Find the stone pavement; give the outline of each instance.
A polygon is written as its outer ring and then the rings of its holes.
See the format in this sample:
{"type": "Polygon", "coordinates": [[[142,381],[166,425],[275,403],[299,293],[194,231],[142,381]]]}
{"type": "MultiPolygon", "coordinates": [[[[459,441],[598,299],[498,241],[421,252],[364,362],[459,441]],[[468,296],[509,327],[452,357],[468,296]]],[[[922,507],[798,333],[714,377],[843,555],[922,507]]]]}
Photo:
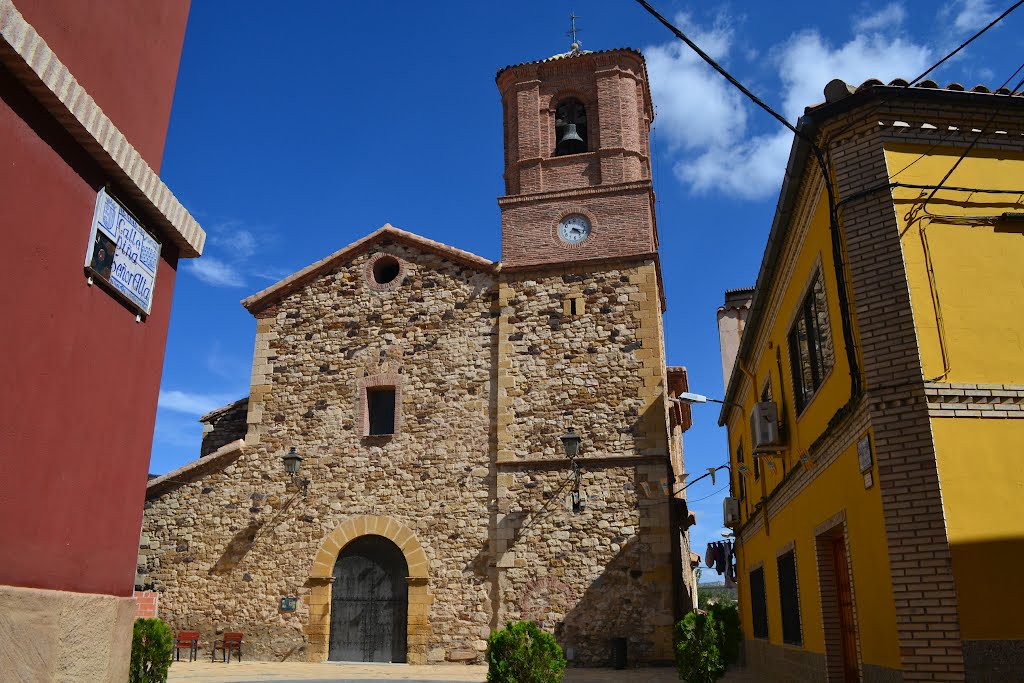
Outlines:
{"type": "MultiPolygon", "coordinates": [[[[201,662],[173,662],[168,679],[169,683],[184,682],[197,683],[302,683],[309,681],[326,681],[350,683],[369,683],[375,681],[404,681],[408,683],[483,683],[486,679],[486,666],[474,665],[442,665],[418,666],[399,664],[321,663],[279,662],[233,662],[229,664],[201,662]]],[[[674,668],[648,668],[617,671],[610,669],[571,669],[566,670],[565,683],[680,683],[674,668]]],[[[749,674],[731,671],[721,682],[726,683],[754,683],[758,680],[749,674]]]]}

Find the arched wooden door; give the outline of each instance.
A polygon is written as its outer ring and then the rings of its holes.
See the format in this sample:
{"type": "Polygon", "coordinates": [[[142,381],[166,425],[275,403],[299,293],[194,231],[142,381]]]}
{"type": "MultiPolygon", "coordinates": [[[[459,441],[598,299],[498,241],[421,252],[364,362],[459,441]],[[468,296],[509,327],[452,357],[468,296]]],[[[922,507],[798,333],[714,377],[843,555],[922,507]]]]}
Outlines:
{"type": "Polygon", "coordinates": [[[401,550],[391,541],[381,536],[367,535],[356,539],[344,547],[338,557],[333,571],[334,581],[332,587],[329,659],[336,661],[390,662],[405,662],[408,609],[407,563],[401,550]]]}

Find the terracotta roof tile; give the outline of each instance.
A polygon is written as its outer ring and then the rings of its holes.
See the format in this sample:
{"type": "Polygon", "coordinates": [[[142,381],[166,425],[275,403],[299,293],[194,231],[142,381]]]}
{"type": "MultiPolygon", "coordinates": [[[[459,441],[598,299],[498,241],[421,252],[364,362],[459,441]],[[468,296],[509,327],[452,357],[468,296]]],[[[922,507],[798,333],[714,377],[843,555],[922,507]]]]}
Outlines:
{"type": "Polygon", "coordinates": [[[226,405],[211,411],[199,418],[198,421],[204,423],[217,416],[229,410],[243,402],[247,402],[250,396],[246,396],[226,405]]]}
{"type": "MultiPolygon", "coordinates": [[[[868,78],[859,85],[851,85],[840,79],[834,79],[827,84],[824,89],[825,101],[805,108],[805,113],[809,113],[823,106],[837,102],[853,94],[868,91],[876,87],[890,87],[905,88],[910,85],[905,79],[899,78],[894,79],[887,84],[876,78],[868,78]]],[[[978,84],[968,90],[963,84],[956,82],[950,83],[943,88],[934,80],[926,79],[912,86],[916,89],[928,89],[955,92],[962,92],[986,95],[991,94],[1003,96],[1008,95],[1018,97],[1024,96],[1024,91],[1014,92],[1005,87],[992,91],[986,86],[978,84]]]]}
{"type": "Polygon", "coordinates": [[[506,66],[498,70],[496,77],[500,76],[506,70],[532,64],[538,64],[551,62],[564,59],[568,59],[597,54],[603,54],[617,52],[629,52],[635,54],[643,59],[643,54],[638,50],[633,48],[626,47],[622,48],[615,48],[595,51],[583,50],[571,50],[568,52],[554,55],[549,58],[527,62],[523,62],[516,64],[506,66]]]}

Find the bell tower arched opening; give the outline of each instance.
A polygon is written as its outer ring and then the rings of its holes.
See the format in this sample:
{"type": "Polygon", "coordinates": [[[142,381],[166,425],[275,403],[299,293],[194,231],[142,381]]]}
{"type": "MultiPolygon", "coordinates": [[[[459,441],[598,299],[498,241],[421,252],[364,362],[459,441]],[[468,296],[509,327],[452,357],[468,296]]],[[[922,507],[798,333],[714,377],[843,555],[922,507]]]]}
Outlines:
{"type": "Polygon", "coordinates": [[[580,153],[588,151],[588,133],[586,107],[577,98],[566,98],[557,105],[555,112],[555,137],[556,143],[555,156],[561,156],[580,153]]]}

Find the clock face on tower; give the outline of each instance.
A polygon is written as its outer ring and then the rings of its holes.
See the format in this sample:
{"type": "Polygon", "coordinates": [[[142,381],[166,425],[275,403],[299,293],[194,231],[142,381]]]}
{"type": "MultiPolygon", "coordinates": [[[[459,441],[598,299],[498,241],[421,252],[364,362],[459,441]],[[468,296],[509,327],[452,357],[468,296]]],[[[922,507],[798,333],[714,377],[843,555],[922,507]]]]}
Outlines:
{"type": "Polygon", "coordinates": [[[558,224],[558,234],[560,239],[565,242],[571,244],[579,244],[586,240],[591,234],[591,225],[586,216],[577,213],[565,216],[558,224]]]}

